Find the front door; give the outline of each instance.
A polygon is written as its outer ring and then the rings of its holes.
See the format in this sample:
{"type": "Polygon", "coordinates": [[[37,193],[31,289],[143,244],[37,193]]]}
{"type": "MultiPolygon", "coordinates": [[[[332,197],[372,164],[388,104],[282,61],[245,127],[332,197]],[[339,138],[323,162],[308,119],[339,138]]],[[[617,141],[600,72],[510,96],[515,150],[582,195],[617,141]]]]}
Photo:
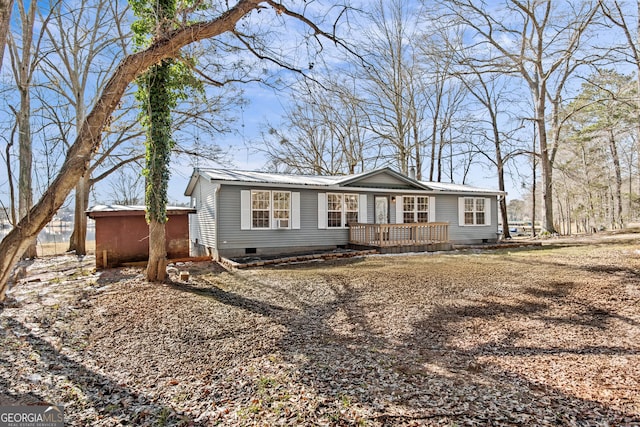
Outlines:
{"type": "Polygon", "coordinates": [[[389,223],[388,217],[389,213],[388,206],[388,198],[384,197],[376,196],[375,199],[375,224],[385,224],[389,223]]]}

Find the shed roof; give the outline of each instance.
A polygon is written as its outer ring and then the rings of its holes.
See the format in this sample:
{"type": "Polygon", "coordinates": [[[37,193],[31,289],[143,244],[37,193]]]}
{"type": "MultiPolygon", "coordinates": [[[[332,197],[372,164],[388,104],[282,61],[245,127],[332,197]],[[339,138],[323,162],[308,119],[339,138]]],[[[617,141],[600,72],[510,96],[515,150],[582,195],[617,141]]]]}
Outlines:
{"type": "MultiPolygon", "coordinates": [[[[86,211],[87,215],[92,218],[104,216],[125,216],[144,215],[146,211],[146,206],[142,205],[95,205],[86,211]]],[[[196,209],[185,207],[171,206],[167,206],[167,215],[176,215],[196,213],[196,209]]]]}

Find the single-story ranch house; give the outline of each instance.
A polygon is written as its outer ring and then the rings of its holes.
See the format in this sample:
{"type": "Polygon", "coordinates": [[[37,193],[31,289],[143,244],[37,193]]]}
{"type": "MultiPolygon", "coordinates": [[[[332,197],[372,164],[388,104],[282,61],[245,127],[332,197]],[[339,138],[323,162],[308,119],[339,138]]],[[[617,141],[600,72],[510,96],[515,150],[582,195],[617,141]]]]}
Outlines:
{"type": "Polygon", "coordinates": [[[185,191],[197,213],[190,215],[190,238],[196,255],[210,255],[215,259],[253,254],[261,255],[284,254],[350,246],[380,248],[403,247],[410,251],[450,249],[452,244],[470,244],[496,241],[498,237],[497,200],[504,195],[499,191],[445,183],[421,182],[388,168],[381,168],[374,171],[345,176],[310,176],[218,169],[195,169],[185,191]]]}

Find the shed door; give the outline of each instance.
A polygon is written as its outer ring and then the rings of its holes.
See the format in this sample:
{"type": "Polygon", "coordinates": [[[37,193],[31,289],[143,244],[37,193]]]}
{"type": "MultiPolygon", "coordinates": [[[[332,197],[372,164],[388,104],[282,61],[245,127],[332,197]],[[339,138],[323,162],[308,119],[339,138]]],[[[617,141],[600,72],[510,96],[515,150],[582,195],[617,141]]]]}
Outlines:
{"type": "Polygon", "coordinates": [[[389,223],[388,197],[384,197],[376,196],[375,199],[375,224],[385,224],[389,223]]]}

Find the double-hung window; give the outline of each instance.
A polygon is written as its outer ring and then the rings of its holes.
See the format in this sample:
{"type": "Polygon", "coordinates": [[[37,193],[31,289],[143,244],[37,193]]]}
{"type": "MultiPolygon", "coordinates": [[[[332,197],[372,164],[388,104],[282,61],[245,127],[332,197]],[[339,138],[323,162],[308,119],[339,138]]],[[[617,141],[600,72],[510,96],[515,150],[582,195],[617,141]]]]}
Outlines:
{"type": "Polygon", "coordinates": [[[463,206],[464,210],[464,225],[485,225],[489,224],[488,211],[489,207],[486,198],[464,198],[463,206]]]}
{"type": "Polygon", "coordinates": [[[359,206],[359,196],[356,194],[345,194],[344,197],[345,221],[345,225],[353,224],[358,222],[359,206]]]}
{"type": "Polygon", "coordinates": [[[326,208],[327,222],[326,224],[328,228],[341,228],[352,223],[358,222],[359,208],[359,195],[355,194],[327,193],[326,196],[326,208]]]}
{"type": "Polygon", "coordinates": [[[403,223],[421,222],[429,222],[429,196],[402,196],[403,210],[403,223]]]}
{"type": "Polygon", "coordinates": [[[251,190],[251,228],[256,229],[283,228],[290,228],[291,210],[291,192],[251,190]]]}
{"type": "Polygon", "coordinates": [[[290,228],[291,197],[291,192],[283,192],[275,191],[272,193],[273,203],[273,216],[276,228],[290,228]]]}
{"type": "Polygon", "coordinates": [[[329,193],[331,194],[327,194],[327,226],[330,228],[342,227],[343,223],[342,222],[343,194],[333,194],[329,193]]]}
{"type": "Polygon", "coordinates": [[[251,191],[251,208],[252,228],[270,228],[271,200],[271,191],[251,191]]]}

